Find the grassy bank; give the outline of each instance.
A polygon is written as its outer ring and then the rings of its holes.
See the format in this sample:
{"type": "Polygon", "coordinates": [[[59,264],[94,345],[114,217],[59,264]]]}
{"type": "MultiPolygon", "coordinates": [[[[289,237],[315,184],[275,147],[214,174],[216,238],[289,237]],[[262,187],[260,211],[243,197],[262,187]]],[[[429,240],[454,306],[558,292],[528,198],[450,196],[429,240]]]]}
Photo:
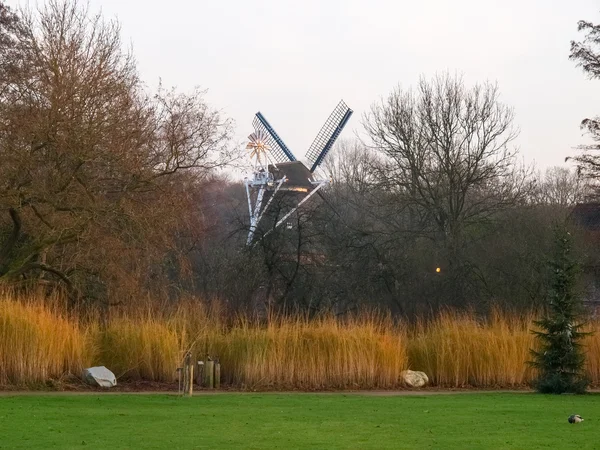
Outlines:
{"type": "MultiPolygon", "coordinates": [[[[472,314],[444,313],[432,321],[409,326],[395,323],[387,317],[370,314],[342,319],[331,316],[310,320],[300,317],[288,318],[276,317],[264,323],[246,318],[225,322],[219,310],[207,308],[200,303],[190,303],[173,310],[148,311],[114,317],[103,327],[99,321],[65,314],[61,307],[44,305],[41,301],[25,301],[6,295],[0,301],[0,382],[4,385],[23,385],[79,375],[85,366],[106,365],[122,380],[174,381],[183,353],[191,349],[194,358],[202,359],[208,354],[221,360],[223,384],[250,389],[389,389],[401,387],[398,374],[405,369],[424,370],[436,386],[515,387],[525,385],[533,375],[526,363],[534,340],[531,332],[534,315],[521,316],[496,313],[485,321],[472,314]]],[[[588,374],[594,384],[600,384],[600,335],[587,337],[588,374]]],[[[590,330],[596,330],[599,323],[591,323],[590,330]]]]}

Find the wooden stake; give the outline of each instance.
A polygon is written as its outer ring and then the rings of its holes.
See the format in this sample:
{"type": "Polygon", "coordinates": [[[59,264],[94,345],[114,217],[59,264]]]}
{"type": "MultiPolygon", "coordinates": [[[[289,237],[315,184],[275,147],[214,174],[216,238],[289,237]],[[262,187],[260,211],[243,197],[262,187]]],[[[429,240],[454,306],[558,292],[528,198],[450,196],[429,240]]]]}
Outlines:
{"type": "Polygon", "coordinates": [[[204,383],[204,361],[197,361],[196,380],[197,386],[202,387],[204,383]]]}
{"type": "Polygon", "coordinates": [[[214,385],[215,389],[220,389],[220,363],[217,361],[214,365],[214,385]]]}
{"type": "Polygon", "coordinates": [[[191,360],[191,353],[187,352],[184,357],[183,372],[183,395],[191,395],[193,382],[193,366],[191,360]]]}
{"type": "Polygon", "coordinates": [[[214,387],[214,361],[209,360],[205,362],[205,387],[209,389],[213,389],[214,387]]]}
{"type": "Polygon", "coordinates": [[[182,372],[183,368],[179,367],[176,369],[178,376],[178,395],[180,395],[182,391],[182,372]]]}
{"type": "Polygon", "coordinates": [[[193,394],[193,385],[194,375],[193,377],[194,370],[194,366],[190,361],[187,367],[187,372],[188,370],[187,377],[188,383],[186,392],[187,396],[192,396],[193,394]]]}

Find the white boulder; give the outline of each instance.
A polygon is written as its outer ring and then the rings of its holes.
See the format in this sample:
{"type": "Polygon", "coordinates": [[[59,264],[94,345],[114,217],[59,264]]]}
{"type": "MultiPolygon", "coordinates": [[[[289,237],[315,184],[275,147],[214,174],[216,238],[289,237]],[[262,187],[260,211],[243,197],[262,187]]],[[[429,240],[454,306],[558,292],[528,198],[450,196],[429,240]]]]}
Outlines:
{"type": "Polygon", "coordinates": [[[117,381],[115,376],[110,370],[103,366],[101,366],[88,368],[83,370],[83,380],[89,383],[97,385],[103,387],[113,387],[117,385],[117,381]]]}
{"type": "Polygon", "coordinates": [[[400,373],[400,378],[407,386],[412,387],[422,387],[428,384],[429,380],[427,375],[423,372],[419,371],[406,370],[400,373]]]}

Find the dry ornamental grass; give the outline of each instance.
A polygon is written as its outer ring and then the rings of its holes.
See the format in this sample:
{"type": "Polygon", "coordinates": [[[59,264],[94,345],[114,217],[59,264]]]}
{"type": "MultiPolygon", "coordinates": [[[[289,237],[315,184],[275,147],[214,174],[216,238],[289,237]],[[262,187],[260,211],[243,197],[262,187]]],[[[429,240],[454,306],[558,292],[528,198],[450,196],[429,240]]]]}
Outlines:
{"type": "MultiPolygon", "coordinates": [[[[0,382],[4,385],[23,385],[39,383],[68,376],[79,376],[83,368],[93,365],[107,365],[121,380],[174,381],[184,352],[191,350],[195,359],[203,359],[207,355],[219,358],[224,385],[252,389],[392,389],[402,387],[399,377],[401,370],[409,369],[426,371],[433,385],[444,387],[517,387],[526,385],[534,375],[526,363],[535,341],[531,331],[535,315],[504,314],[495,310],[486,321],[471,313],[446,312],[431,321],[408,326],[395,323],[388,317],[368,313],[345,319],[327,316],[311,320],[301,317],[271,317],[267,322],[243,317],[227,322],[219,308],[209,308],[199,302],[189,302],[171,311],[157,310],[114,317],[104,328],[98,320],[67,315],[57,302],[49,304],[37,298],[22,299],[6,293],[0,301],[0,382]]],[[[600,385],[600,335],[586,337],[587,372],[593,384],[600,385]]],[[[598,322],[588,325],[590,332],[598,329],[598,322]]]]}

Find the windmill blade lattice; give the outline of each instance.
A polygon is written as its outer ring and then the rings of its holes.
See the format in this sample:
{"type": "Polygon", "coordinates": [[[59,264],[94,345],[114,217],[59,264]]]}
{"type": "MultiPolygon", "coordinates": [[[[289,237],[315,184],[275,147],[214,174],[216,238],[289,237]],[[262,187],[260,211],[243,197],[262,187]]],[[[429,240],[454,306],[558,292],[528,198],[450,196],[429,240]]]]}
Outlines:
{"type": "Polygon", "coordinates": [[[342,100],[336,107],[329,117],[311,145],[306,155],[307,158],[312,165],[309,172],[314,172],[318,166],[322,163],[324,158],[331,149],[333,145],[348,121],[353,112],[342,100]]]}
{"type": "Polygon", "coordinates": [[[259,112],[257,113],[253,122],[253,126],[257,133],[261,133],[265,138],[265,143],[269,146],[271,155],[277,163],[281,163],[291,161],[296,161],[296,158],[271,126],[263,115],[259,112]]]}

